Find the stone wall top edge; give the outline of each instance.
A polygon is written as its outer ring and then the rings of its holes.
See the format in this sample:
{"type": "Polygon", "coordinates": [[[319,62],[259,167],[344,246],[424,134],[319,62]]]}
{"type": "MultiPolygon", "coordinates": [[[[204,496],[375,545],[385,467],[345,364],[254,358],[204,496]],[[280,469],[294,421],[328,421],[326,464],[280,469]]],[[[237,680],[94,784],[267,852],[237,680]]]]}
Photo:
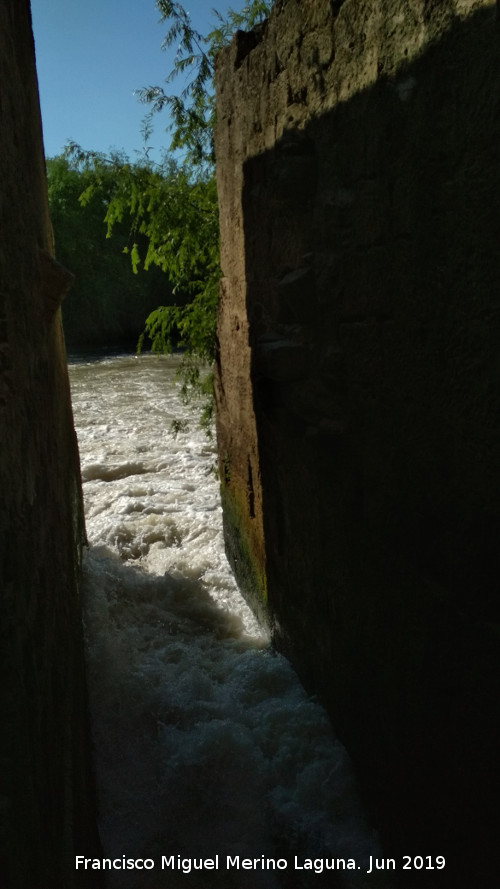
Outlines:
{"type": "Polygon", "coordinates": [[[241,149],[245,157],[254,156],[271,147],[287,129],[302,129],[314,117],[329,110],[377,82],[382,77],[393,79],[403,76],[409,64],[415,62],[425,49],[442,36],[454,23],[482,10],[492,10],[498,5],[495,0],[340,0],[280,0],[274,6],[269,19],[254,32],[238,32],[217,60],[216,79],[219,131],[234,117],[240,130],[240,138],[230,147],[241,149]]]}

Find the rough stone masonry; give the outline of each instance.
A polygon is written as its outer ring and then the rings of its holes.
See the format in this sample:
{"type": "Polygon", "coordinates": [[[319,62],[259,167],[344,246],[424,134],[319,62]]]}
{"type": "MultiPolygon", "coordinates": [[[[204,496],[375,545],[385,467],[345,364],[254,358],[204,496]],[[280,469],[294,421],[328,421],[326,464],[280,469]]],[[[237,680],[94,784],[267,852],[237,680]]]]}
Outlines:
{"type": "MultiPolygon", "coordinates": [[[[278,0],[267,23],[249,34],[239,33],[218,59],[216,143],[223,275],[219,313],[216,376],[217,429],[227,552],[253,607],[271,623],[277,645],[289,655],[305,681],[326,703],[336,729],[354,758],[375,825],[381,829],[389,854],[446,855],[449,865],[438,886],[491,886],[496,827],[488,813],[496,808],[499,680],[500,472],[500,39],[495,3],[473,0],[278,0]]],[[[431,873],[405,873],[405,886],[430,884],[431,873]]]]}
{"type": "Polygon", "coordinates": [[[75,874],[74,852],[98,850],[88,733],[81,615],[78,580],[83,524],[78,460],[59,307],[73,277],[54,260],[48,205],[29,0],[0,0],[0,714],[0,886],[4,889],[91,887],[98,884],[95,876],[75,874]]]}

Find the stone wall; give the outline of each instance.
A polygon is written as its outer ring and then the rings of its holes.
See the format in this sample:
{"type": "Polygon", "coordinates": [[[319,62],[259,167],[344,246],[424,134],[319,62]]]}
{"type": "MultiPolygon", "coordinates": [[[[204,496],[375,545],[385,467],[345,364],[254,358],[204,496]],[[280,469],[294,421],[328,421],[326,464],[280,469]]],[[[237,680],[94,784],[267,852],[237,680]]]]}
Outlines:
{"type": "MultiPolygon", "coordinates": [[[[216,142],[220,204],[222,272],[215,396],[227,551],[250,602],[271,621],[276,644],[289,655],[309,687],[321,695],[358,768],[375,824],[382,829],[389,854],[446,854],[451,861],[438,886],[491,885],[495,826],[484,813],[495,808],[499,666],[498,578],[500,571],[500,247],[500,34],[495,4],[482,0],[285,0],[277,2],[268,23],[250,34],[239,33],[218,60],[216,142]]],[[[429,874],[404,874],[406,884],[430,885],[429,874]]]]}
{"type": "Polygon", "coordinates": [[[73,854],[91,854],[97,847],[87,726],[81,618],[78,585],[80,550],[84,534],[76,438],[74,432],[59,307],[73,277],[53,260],[29,0],[0,0],[0,660],[0,884],[3,889],[91,886],[88,876],[76,881],[73,854]]]}

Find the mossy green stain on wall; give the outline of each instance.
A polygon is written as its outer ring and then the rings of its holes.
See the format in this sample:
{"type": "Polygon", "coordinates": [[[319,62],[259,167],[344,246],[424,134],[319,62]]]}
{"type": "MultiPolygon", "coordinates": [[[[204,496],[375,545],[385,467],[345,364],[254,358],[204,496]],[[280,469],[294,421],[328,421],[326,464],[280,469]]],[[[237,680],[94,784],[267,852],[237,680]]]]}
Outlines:
{"type": "Polygon", "coordinates": [[[238,583],[245,597],[261,622],[266,625],[269,621],[267,602],[267,583],[262,540],[256,536],[255,519],[250,518],[247,507],[245,491],[240,491],[233,485],[221,484],[221,498],[223,510],[224,531],[227,556],[238,583]]]}

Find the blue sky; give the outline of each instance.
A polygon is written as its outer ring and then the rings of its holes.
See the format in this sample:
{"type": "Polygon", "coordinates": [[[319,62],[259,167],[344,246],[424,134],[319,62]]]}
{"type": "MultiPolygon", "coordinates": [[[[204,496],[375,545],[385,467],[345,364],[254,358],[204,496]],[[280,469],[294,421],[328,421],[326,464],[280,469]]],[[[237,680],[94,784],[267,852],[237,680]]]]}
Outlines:
{"type": "MultiPolygon", "coordinates": [[[[50,157],[60,153],[68,140],[73,140],[84,148],[106,152],[113,148],[122,149],[133,158],[134,151],[142,148],[140,127],[147,108],[139,103],[133,90],[150,85],[162,85],[171,68],[175,50],[162,51],[161,44],[168,25],[159,23],[160,15],[153,0],[31,0],[32,14],[46,156],[50,157]]],[[[229,6],[239,9],[243,4],[235,0],[231,3],[226,0],[186,0],[185,7],[190,13],[194,26],[203,33],[207,32],[214,20],[211,12],[213,5],[223,14],[229,6]]],[[[165,132],[168,122],[165,112],[157,117],[151,144],[158,150],[168,146],[169,134],[165,132]]]]}

